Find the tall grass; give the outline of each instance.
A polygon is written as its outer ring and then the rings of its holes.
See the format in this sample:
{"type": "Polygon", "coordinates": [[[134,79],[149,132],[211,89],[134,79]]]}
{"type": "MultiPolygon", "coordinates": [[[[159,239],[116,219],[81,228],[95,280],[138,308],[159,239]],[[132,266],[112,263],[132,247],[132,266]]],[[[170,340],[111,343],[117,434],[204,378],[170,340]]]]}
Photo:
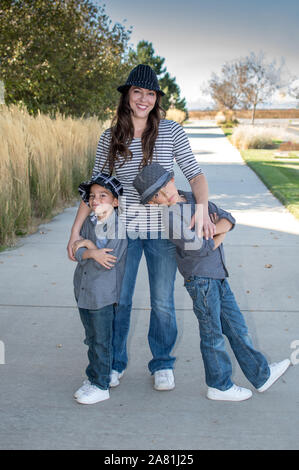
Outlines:
{"type": "Polygon", "coordinates": [[[172,120],[178,122],[179,124],[183,124],[187,117],[187,113],[184,111],[174,108],[169,108],[166,113],[166,119],[172,120]]]}
{"type": "Polygon", "coordinates": [[[39,115],[35,118],[31,116],[24,110],[14,107],[0,106],[0,245],[11,243],[18,231],[26,232],[31,222],[34,217],[44,218],[49,216],[58,205],[70,202],[77,194],[77,187],[81,181],[90,177],[94,161],[98,139],[105,126],[95,118],[81,119],[74,119],[58,116],[55,120],[45,115],[39,115]]]}
{"type": "Polygon", "coordinates": [[[269,149],[277,147],[277,142],[282,141],[290,141],[297,142],[299,139],[299,137],[289,134],[285,129],[277,127],[255,126],[245,125],[241,125],[234,129],[232,134],[231,141],[236,147],[242,150],[249,149],[269,149]]]}

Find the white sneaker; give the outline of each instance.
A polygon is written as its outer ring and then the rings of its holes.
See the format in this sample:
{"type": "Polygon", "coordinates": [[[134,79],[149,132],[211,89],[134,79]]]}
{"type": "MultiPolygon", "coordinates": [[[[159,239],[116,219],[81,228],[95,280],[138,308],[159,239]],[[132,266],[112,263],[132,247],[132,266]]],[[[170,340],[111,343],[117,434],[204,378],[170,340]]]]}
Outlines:
{"type": "Polygon", "coordinates": [[[112,369],[110,377],[110,382],[109,386],[111,387],[115,387],[119,385],[120,384],[119,379],[121,379],[124,374],[124,372],[123,370],[120,374],[118,371],[112,369]]]}
{"type": "Polygon", "coordinates": [[[103,390],[94,385],[90,385],[88,389],[77,398],[76,401],[81,404],[93,404],[106,400],[110,398],[109,391],[110,390],[103,390]]]}
{"type": "Polygon", "coordinates": [[[288,359],[286,359],[278,363],[274,363],[269,365],[270,371],[270,375],[267,381],[266,381],[264,385],[257,389],[261,393],[265,391],[280,378],[283,373],[287,370],[290,365],[291,361],[288,359]]]}
{"type": "Polygon", "coordinates": [[[234,385],[229,389],[224,391],[222,391],[215,388],[209,387],[208,386],[207,398],[212,400],[233,401],[241,401],[249,399],[252,395],[252,394],[251,390],[234,385]]]}
{"type": "Polygon", "coordinates": [[[83,384],[73,395],[75,399],[79,398],[82,394],[83,393],[89,388],[91,384],[89,380],[85,380],[83,383],[83,384]]]}
{"type": "Polygon", "coordinates": [[[159,370],[154,373],[154,388],[159,391],[164,391],[171,390],[175,388],[174,376],[173,371],[172,369],[161,369],[163,370],[159,370]]]}

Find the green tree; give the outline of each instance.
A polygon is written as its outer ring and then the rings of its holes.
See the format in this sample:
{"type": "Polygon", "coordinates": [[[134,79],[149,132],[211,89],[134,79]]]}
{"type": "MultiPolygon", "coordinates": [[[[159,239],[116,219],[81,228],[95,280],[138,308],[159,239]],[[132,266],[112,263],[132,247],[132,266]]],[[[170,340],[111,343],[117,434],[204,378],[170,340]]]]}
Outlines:
{"type": "Polygon", "coordinates": [[[113,26],[103,7],[97,7],[87,0],[7,0],[2,0],[0,10],[0,77],[5,83],[5,103],[23,103],[31,114],[35,114],[39,111],[54,115],[58,112],[66,115],[79,116],[84,114],[97,115],[104,120],[115,108],[118,98],[116,87],[126,76],[128,69],[124,59],[130,32],[118,23],[113,26]]]}
{"type": "Polygon", "coordinates": [[[129,62],[134,66],[138,64],[142,64],[149,65],[156,72],[159,82],[161,88],[165,94],[162,100],[162,106],[167,111],[171,106],[181,110],[187,112],[186,103],[185,99],[180,97],[180,88],[176,83],[176,79],[170,76],[165,66],[164,67],[165,58],[156,55],[152,43],[144,40],[138,43],[137,46],[136,51],[132,50],[129,52],[128,57],[129,62]]]}

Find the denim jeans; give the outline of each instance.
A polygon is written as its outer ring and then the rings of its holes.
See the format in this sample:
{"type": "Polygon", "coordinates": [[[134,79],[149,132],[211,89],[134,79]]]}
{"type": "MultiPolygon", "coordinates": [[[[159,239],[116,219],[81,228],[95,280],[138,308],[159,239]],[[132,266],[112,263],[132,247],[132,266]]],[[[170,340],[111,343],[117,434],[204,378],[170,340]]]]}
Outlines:
{"type": "Polygon", "coordinates": [[[127,339],[129,331],[132,302],[138,269],[143,251],[145,255],[149,279],[151,307],[150,322],[148,334],[148,340],[151,352],[153,357],[148,366],[151,373],[161,369],[173,368],[175,357],[170,355],[177,339],[177,329],[174,304],[174,285],[177,267],[175,255],[175,246],[166,239],[149,239],[149,233],[147,239],[139,237],[132,239],[129,233],[127,255],[125,272],[122,284],[120,299],[116,312],[114,323],[113,348],[113,369],[122,372],[126,367],[128,362],[127,347],[127,339]]]}
{"type": "Polygon", "coordinates": [[[115,311],[115,305],[109,305],[97,310],[90,310],[79,308],[80,317],[84,327],[86,337],[84,342],[88,347],[88,355],[89,363],[86,369],[86,374],[91,384],[95,385],[101,389],[106,390],[109,388],[111,370],[112,366],[113,351],[112,347],[113,327],[113,322],[115,311]]]}
{"type": "Polygon", "coordinates": [[[257,388],[261,387],[269,377],[270,371],[266,358],[259,352],[254,349],[244,318],[226,279],[222,280],[217,280],[201,277],[193,276],[185,282],[185,286],[193,301],[193,308],[199,324],[201,342],[200,344],[205,370],[206,382],[208,386],[224,391],[230,388],[233,384],[231,379],[232,369],[230,358],[226,351],[224,335],[227,336],[234,354],[246,378],[257,388]]]}

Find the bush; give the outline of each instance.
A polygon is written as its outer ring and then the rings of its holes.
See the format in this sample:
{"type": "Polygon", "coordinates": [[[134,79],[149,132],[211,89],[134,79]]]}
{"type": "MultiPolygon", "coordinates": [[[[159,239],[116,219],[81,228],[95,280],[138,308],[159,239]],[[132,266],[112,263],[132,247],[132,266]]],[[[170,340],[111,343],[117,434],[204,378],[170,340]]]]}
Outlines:
{"type": "Polygon", "coordinates": [[[238,148],[242,150],[251,149],[269,149],[278,147],[276,141],[298,140],[298,137],[290,136],[284,129],[277,127],[262,127],[247,125],[242,126],[238,126],[233,132],[231,139],[232,143],[238,148]]]}
{"type": "Polygon", "coordinates": [[[181,124],[186,120],[187,116],[186,112],[175,108],[169,108],[166,113],[166,119],[172,120],[177,122],[180,124],[181,124]]]}
{"type": "Polygon", "coordinates": [[[234,112],[231,110],[224,110],[218,112],[215,117],[216,123],[217,125],[228,128],[230,127],[234,127],[239,123],[235,116],[234,112]]]}

